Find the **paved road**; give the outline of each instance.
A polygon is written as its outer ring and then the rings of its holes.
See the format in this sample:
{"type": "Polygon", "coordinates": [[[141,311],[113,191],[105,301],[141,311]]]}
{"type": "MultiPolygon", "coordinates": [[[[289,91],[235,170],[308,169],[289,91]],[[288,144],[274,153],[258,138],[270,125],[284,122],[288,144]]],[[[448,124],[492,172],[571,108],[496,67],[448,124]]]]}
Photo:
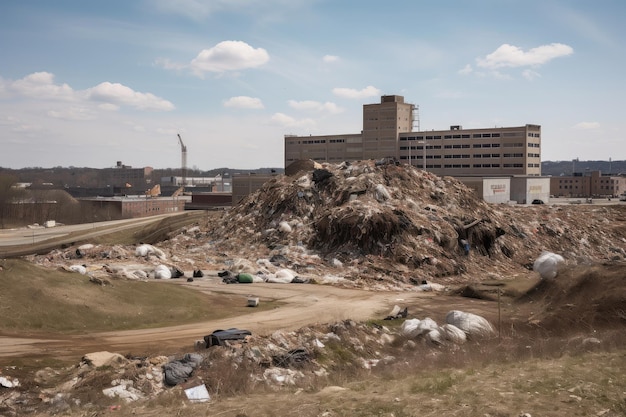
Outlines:
{"type": "Polygon", "coordinates": [[[185,214],[184,212],[180,212],[148,217],[100,222],[87,223],[71,225],[61,225],[47,228],[42,226],[34,226],[22,228],[10,229],[0,229],[0,247],[6,246],[27,245],[36,243],[51,239],[69,235],[76,232],[91,232],[109,233],[127,226],[146,225],[167,217],[185,214]]]}

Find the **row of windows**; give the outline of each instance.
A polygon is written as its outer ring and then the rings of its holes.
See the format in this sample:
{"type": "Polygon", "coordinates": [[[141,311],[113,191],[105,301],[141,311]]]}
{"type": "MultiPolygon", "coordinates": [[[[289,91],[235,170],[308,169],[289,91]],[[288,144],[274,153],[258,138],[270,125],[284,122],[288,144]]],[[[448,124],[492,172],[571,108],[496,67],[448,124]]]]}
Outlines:
{"type": "Polygon", "coordinates": [[[528,143],[528,147],[532,147],[539,148],[540,146],[540,144],[538,143],[528,143]]]}
{"type": "MultiPolygon", "coordinates": [[[[458,169],[463,168],[467,169],[470,168],[470,164],[447,164],[443,166],[443,168],[454,169],[458,169]]],[[[475,164],[471,166],[474,168],[500,168],[500,164],[475,164]]],[[[437,168],[441,169],[442,165],[436,164],[427,164],[426,167],[428,169],[437,169],[437,168]]],[[[521,165],[515,164],[515,167],[522,167],[521,165]]],[[[506,167],[508,165],[503,165],[506,167]]]]}
{"type": "Polygon", "coordinates": [[[528,135],[528,137],[535,137],[539,138],[540,136],[540,134],[538,133],[533,133],[529,132],[528,135]]]}
{"type": "MultiPolygon", "coordinates": [[[[501,133],[475,133],[471,135],[469,134],[448,134],[443,136],[444,139],[469,139],[470,137],[475,139],[480,138],[497,138],[501,137],[501,133]]],[[[400,140],[406,140],[410,141],[421,140],[437,140],[442,139],[442,135],[427,135],[423,136],[413,136],[401,137],[400,140]]],[[[514,134],[506,134],[506,133],[502,135],[508,137],[521,136],[514,134]]]]}
{"type": "MultiPolygon", "coordinates": [[[[468,159],[473,157],[474,159],[487,158],[500,158],[501,154],[498,153],[491,154],[464,154],[444,155],[443,158],[446,159],[468,159]]],[[[407,156],[401,156],[401,159],[423,159],[423,154],[418,154],[416,155],[411,155],[410,158],[407,156]]],[[[523,157],[523,154],[502,154],[503,158],[519,158],[523,157]]],[[[425,159],[442,159],[442,155],[427,155],[425,159]]]]}

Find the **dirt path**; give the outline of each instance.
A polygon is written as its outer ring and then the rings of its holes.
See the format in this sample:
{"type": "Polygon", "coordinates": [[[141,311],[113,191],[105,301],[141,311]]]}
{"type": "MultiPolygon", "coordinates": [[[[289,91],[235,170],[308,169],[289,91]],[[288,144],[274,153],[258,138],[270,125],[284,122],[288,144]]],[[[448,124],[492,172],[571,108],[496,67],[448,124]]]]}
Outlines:
{"type": "Polygon", "coordinates": [[[204,322],[152,329],[93,333],[76,336],[56,335],[45,337],[38,335],[34,337],[0,337],[0,357],[23,356],[42,356],[63,359],[78,359],[88,352],[107,350],[139,356],[170,353],[174,351],[193,349],[194,342],[214,330],[235,327],[251,330],[255,334],[270,334],[277,330],[291,330],[317,323],[327,323],[346,319],[361,320],[384,317],[395,304],[431,303],[438,295],[428,292],[380,292],[341,288],[325,285],[293,284],[240,284],[226,285],[217,279],[210,278],[189,282],[176,280],[160,281],[155,285],[183,285],[207,293],[241,295],[241,303],[245,303],[248,296],[259,297],[261,303],[269,299],[279,301],[281,306],[272,310],[254,311],[247,315],[216,320],[208,319],[204,322]]]}

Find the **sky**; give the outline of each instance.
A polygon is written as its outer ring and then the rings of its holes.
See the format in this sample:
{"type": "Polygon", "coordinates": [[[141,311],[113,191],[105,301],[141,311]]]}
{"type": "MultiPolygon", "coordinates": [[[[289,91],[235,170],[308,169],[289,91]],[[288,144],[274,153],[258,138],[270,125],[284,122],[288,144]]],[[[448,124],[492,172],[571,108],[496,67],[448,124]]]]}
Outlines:
{"type": "Polygon", "coordinates": [[[180,137],[187,149],[187,167],[203,170],[218,168],[251,169],[284,166],[284,135],[324,135],[361,133],[363,104],[379,103],[381,95],[399,95],[419,107],[419,130],[444,130],[459,124],[465,129],[532,124],[542,125],[542,160],[626,160],[626,122],[624,101],[626,96],[626,2],[622,0],[398,0],[392,2],[333,0],[0,0],[0,167],[16,169],[30,167],[114,167],[118,161],[131,167],[180,168],[182,161],[180,137]]]}

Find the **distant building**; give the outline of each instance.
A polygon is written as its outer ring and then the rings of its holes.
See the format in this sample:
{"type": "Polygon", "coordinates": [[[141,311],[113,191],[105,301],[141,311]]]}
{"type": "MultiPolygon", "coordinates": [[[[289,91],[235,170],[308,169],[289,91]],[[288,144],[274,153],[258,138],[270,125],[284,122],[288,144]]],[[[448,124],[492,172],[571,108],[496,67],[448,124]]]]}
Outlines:
{"type": "Polygon", "coordinates": [[[135,196],[133,197],[105,197],[85,198],[79,199],[82,211],[85,215],[97,221],[103,221],[143,217],[184,211],[186,202],[190,200],[188,196],[182,197],[161,197],[135,196]]]}
{"type": "Polygon", "coordinates": [[[626,192],[626,175],[602,175],[600,171],[574,173],[574,175],[553,177],[550,178],[550,194],[559,197],[616,197],[626,192]]]}
{"type": "Polygon", "coordinates": [[[113,188],[121,190],[128,189],[134,190],[128,193],[142,193],[151,187],[151,178],[153,170],[153,167],[135,168],[123,164],[119,160],[114,168],[106,168],[99,171],[99,182],[101,187],[113,188]]]}
{"type": "MultiPolygon", "coordinates": [[[[230,175],[218,175],[214,177],[186,177],[184,180],[184,185],[193,191],[193,187],[209,189],[214,192],[232,192],[232,181],[230,175]]],[[[177,176],[169,176],[165,177],[161,177],[161,186],[172,186],[179,187],[183,185],[183,177],[177,176]]]]}
{"type": "Polygon", "coordinates": [[[250,173],[246,174],[236,174],[233,176],[232,197],[232,205],[236,204],[249,194],[261,188],[263,184],[277,175],[278,174],[261,174],[250,173]]]}
{"type": "Polygon", "coordinates": [[[415,104],[404,103],[404,97],[396,95],[381,96],[381,103],[363,105],[363,129],[360,134],[327,135],[321,136],[304,136],[284,135],[284,160],[285,168],[295,161],[310,159],[319,162],[337,162],[370,159],[393,158],[401,162],[423,168],[440,176],[473,176],[478,175],[488,177],[513,176],[541,176],[541,126],[532,124],[515,127],[503,127],[464,129],[460,125],[450,126],[449,130],[414,131],[413,127],[418,118],[415,104]]]}

